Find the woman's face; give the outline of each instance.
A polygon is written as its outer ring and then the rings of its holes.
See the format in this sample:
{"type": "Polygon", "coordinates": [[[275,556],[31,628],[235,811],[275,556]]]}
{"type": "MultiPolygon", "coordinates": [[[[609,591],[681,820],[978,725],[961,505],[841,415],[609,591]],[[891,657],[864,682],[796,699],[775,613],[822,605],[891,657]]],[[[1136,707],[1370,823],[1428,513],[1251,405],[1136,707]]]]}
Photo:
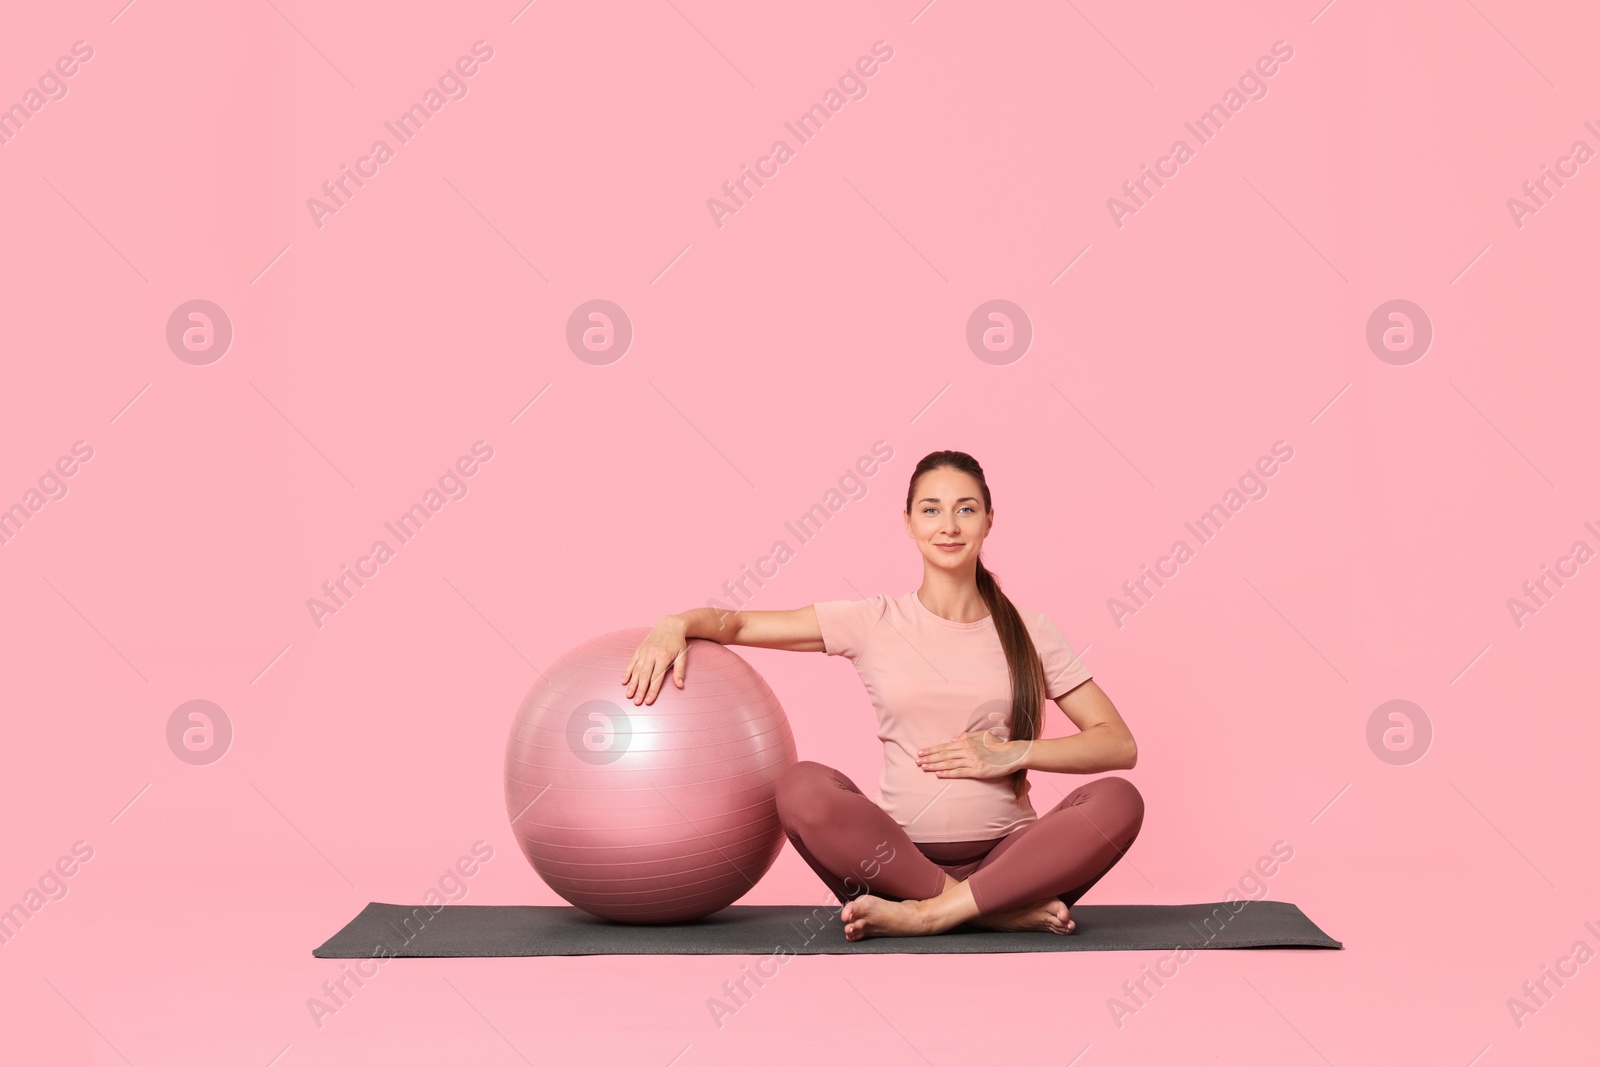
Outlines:
{"type": "Polygon", "coordinates": [[[993,511],[985,513],[981,487],[976,478],[964,472],[943,468],[926,472],[916,484],[910,512],[906,514],[907,534],[916,541],[925,560],[933,566],[952,570],[973,566],[993,520],[993,511]]]}

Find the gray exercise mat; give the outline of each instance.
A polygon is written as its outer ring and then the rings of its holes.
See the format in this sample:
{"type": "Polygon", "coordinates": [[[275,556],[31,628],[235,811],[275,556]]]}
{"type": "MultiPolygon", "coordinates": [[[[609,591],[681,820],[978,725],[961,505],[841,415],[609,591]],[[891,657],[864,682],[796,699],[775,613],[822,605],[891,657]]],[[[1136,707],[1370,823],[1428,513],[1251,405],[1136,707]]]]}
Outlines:
{"type": "Polygon", "coordinates": [[[911,937],[875,937],[851,943],[844,938],[839,905],[734,905],[692,923],[654,926],[623,924],[600,919],[570,906],[399,905],[374,902],[312,953],[322,958],[638,955],[693,955],[1014,953],[1048,951],[1265,948],[1343,948],[1289,902],[1235,901],[1237,913],[1227,904],[1146,905],[1080,904],[1070,910],[1077,927],[1072,934],[989,931],[962,926],[938,935],[911,937]]]}

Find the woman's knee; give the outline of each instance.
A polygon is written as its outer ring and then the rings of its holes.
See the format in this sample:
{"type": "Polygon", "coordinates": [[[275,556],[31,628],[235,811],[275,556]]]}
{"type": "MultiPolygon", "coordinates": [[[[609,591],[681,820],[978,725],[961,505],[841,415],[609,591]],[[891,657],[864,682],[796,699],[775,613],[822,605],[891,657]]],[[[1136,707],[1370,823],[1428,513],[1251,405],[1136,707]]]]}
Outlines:
{"type": "Polygon", "coordinates": [[[839,791],[832,768],[813,761],[800,761],[783,771],[776,785],[776,803],[780,820],[786,828],[792,828],[808,817],[814,817],[829,798],[829,794],[839,791]]]}
{"type": "Polygon", "coordinates": [[[831,773],[831,769],[815,761],[801,760],[787,768],[779,777],[776,788],[779,797],[806,788],[817,779],[828,777],[831,773]]]}
{"type": "Polygon", "coordinates": [[[1120,776],[1110,776],[1096,780],[1095,785],[1097,794],[1125,818],[1130,829],[1135,831],[1141,826],[1145,808],[1144,800],[1140,791],[1130,780],[1120,776]]]}

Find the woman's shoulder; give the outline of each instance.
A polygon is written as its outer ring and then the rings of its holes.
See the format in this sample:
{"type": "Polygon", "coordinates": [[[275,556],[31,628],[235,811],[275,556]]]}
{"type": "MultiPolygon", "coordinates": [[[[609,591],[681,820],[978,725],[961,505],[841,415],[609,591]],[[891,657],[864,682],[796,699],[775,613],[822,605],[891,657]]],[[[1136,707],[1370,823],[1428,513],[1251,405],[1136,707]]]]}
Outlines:
{"type": "Polygon", "coordinates": [[[884,593],[876,593],[868,595],[820,600],[815,603],[819,605],[824,604],[855,610],[862,610],[877,609],[880,613],[891,603],[902,599],[893,595],[884,593]]]}
{"type": "Polygon", "coordinates": [[[1050,622],[1048,615],[1041,611],[1013,602],[1021,618],[1030,625],[1036,625],[1050,622]]]}
{"type": "Polygon", "coordinates": [[[1054,641],[1060,641],[1065,640],[1065,635],[1047,613],[1022,607],[1018,605],[1017,610],[1025,625],[1036,638],[1043,638],[1054,641]]]}
{"type": "Polygon", "coordinates": [[[816,602],[814,608],[826,651],[830,654],[842,654],[853,658],[865,649],[877,631],[880,623],[891,610],[893,599],[887,594],[880,593],[854,599],[838,599],[816,602]]]}

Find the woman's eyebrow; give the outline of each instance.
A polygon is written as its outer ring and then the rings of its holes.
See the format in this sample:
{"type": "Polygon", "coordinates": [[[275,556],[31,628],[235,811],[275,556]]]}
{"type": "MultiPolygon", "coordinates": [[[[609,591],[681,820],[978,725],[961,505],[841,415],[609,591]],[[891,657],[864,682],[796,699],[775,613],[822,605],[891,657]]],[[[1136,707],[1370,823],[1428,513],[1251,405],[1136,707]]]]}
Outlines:
{"type": "MultiPolygon", "coordinates": [[[[969,502],[978,503],[977,498],[969,496],[958,499],[955,503],[969,502]]],[[[941,502],[938,498],[922,498],[918,503],[932,503],[937,504],[941,502]]]]}

